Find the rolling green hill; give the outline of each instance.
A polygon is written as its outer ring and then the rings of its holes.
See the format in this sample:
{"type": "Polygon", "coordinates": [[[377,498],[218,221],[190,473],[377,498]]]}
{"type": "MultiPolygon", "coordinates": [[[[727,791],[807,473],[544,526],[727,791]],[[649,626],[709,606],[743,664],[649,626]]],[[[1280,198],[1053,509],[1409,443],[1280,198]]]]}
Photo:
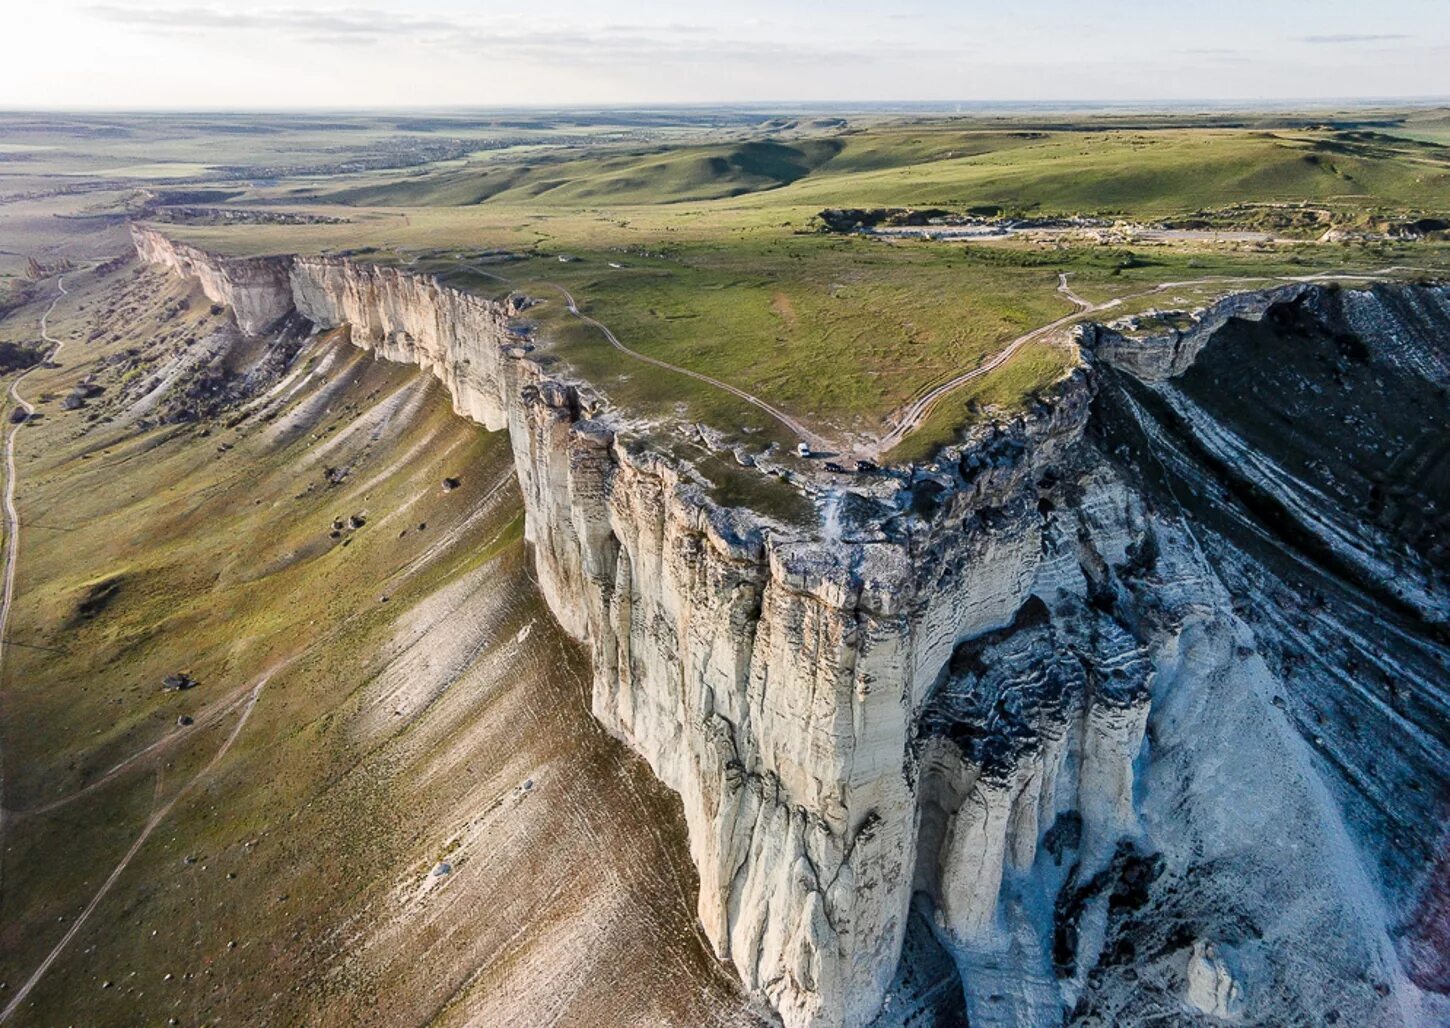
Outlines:
{"type": "Polygon", "coordinates": [[[378,185],[346,190],[320,197],[335,202],[366,206],[467,205],[487,202],[533,202],[547,205],[668,203],[729,197],[777,188],[805,177],[829,163],[843,149],[839,139],[823,138],[797,142],[751,141],[728,145],[576,156],[556,155],[510,163],[495,160],[443,173],[409,177],[378,185]]]}
{"type": "MultiPolygon", "coordinates": [[[[650,137],[630,128],[556,142],[526,141],[408,170],[378,168],[346,178],[311,176],[259,182],[225,204],[329,215],[332,223],[169,224],[167,230],[206,247],[237,253],[334,252],[411,267],[493,296],[515,289],[541,301],[531,313],[540,343],[625,408],[652,418],[700,420],[735,438],[773,438],[779,426],[727,391],[678,373],[648,372],[556,301],[561,287],[633,351],[745,391],[847,447],[870,444],[913,397],[986,363],[1014,340],[1073,312],[1059,275],[1069,275],[1076,294],[1117,313],[1161,305],[1190,309],[1226,292],[1299,275],[1405,266],[1428,274],[1450,261],[1442,231],[1427,239],[1402,238],[1450,215],[1450,148],[1431,138],[1445,113],[1373,111],[1289,115],[1056,117],[860,117],[711,126],[689,135],[650,137]],[[868,238],[828,232],[819,214],[827,208],[881,208],[1034,219],[1090,218],[1093,225],[967,242],[868,238]],[[1192,285],[1160,296],[1155,288],[1170,281],[1192,285]]],[[[1016,359],[940,406],[908,452],[921,456],[965,424],[1027,403],[1073,362],[1070,346],[1035,337],[1016,359]]]]}
{"type": "Polygon", "coordinates": [[[1097,214],[1156,217],[1239,203],[1350,202],[1368,209],[1414,209],[1450,206],[1450,147],[1378,132],[1205,129],[1142,131],[977,131],[915,126],[843,133],[794,141],[752,141],[731,145],[647,150],[557,153],[544,157],[494,157],[460,167],[333,193],[317,198],[361,206],[528,204],[544,208],[670,204],[748,197],[762,208],[793,206],[899,206],[992,207],[1023,214],[1097,214]]]}

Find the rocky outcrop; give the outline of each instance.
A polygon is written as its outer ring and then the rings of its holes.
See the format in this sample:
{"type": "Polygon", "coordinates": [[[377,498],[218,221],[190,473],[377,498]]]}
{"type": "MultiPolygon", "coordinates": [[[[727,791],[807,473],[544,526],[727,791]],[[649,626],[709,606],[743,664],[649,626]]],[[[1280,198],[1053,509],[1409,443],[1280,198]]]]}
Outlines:
{"type": "Polygon", "coordinates": [[[175,242],[153,231],[137,228],[132,231],[138,255],[148,263],[166,268],[182,278],[197,278],[208,298],[231,307],[239,327],[245,334],[256,334],[270,327],[293,309],[289,278],[289,262],[268,258],[232,258],[213,255],[183,243],[175,242]]]}
{"type": "MultiPolygon", "coordinates": [[[[1246,573],[1242,549],[1202,542],[1170,481],[1180,466],[1217,467],[1228,443],[1184,381],[1233,325],[1273,322],[1285,306],[1319,294],[1307,286],[1209,310],[1188,333],[1133,338],[1103,329],[1084,336],[1099,370],[1076,370],[1022,418],[980,429],[927,467],[894,470],[895,496],[876,497],[831,540],[708,500],[687,470],[649,447],[644,433],[586,384],[562,379],[509,337],[510,310],[410,272],[328,258],[218,259],[137,227],[142,257],[191,276],[253,326],[294,308],[318,326],[349,325],[354,344],[431,371],[447,388],[458,413],[510,435],[541,589],[559,623],[592,652],[592,713],[681,795],[700,886],[698,914],[714,950],[791,1026],[867,1025],[900,982],[897,972],[915,896],[929,897],[939,933],[957,959],[974,1023],[1029,1023],[1044,1009],[1107,1008],[1101,989],[1123,952],[1124,914],[1182,901],[1165,891],[1197,873],[1205,842],[1179,839],[1155,812],[1173,797],[1225,817],[1194,785],[1222,772],[1195,767],[1147,792],[1145,778],[1193,751],[1192,710],[1169,701],[1215,690],[1256,729],[1273,711],[1256,676],[1268,673],[1225,581],[1246,573]],[[1159,441],[1194,424],[1201,427],[1179,461],[1159,441]],[[1152,731],[1171,746],[1162,760],[1147,757],[1152,731]]],[[[1235,971],[1245,931],[1195,911],[1196,937],[1159,940],[1163,1004],[1273,1020],[1275,1000],[1235,971]]],[[[1333,813],[1302,777],[1278,774],[1312,853],[1334,853],[1333,813]]],[[[1408,557],[1401,607],[1424,614],[1444,594],[1436,577],[1408,557]]],[[[1407,363],[1438,360],[1406,316],[1395,315],[1407,363]]],[[[1369,1016],[1384,996],[1366,985],[1341,1003],[1369,1016]]],[[[1355,936],[1369,954],[1386,931],[1382,914],[1355,936]]],[[[1278,479],[1262,467],[1250,486],[1271,495],[1278,479]]],[[[1372,579],[1380,564],[1335,564],[1372,579]]],[[[1252,914],[1266,924],[1276,915],[1268,898],[1252,914]]],[[[1363,883],[1334,880],[1347,896],[1363,883]]]]}

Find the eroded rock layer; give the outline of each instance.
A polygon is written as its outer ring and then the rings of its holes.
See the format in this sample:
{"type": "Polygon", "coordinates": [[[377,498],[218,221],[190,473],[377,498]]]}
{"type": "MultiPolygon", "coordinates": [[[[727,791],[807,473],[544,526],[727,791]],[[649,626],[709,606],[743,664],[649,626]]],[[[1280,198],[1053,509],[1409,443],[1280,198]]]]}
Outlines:
{"type": "Polygon", "coordinates": [[[1450,306],[1444,290],[1399,288],[1353,293],[1306,287],[1225,302],[1173,337],[1130,338],[1098,328],[1083,336],[1088,362],[1015,422],[983,427],[929,467],[891,471],[899,490],[830,540],[715,504],[587,386],[554,378],[507,334],[511,310],[407,272],[324,258],[220,259],[138,227],[141,256],[196,278],[251,331],[295,310],[319,327],[350,325],[354,344],[431,370],[448,388],[458,413],[510,434],[541,589],[559,623],[593,654],[593,714],[681,795],[700,886],[698,915],[717,954],[792,1027],[899,1023],[902,1009],[938,1010],[951,988],[906,998],[901,953],[951,954],[971,1023],[1131,1023],[1170,1014],[1254,1019],[1405,1023],[1440,1003],[1445,899],[1434,875],[1446,781],[1444,512],[1450,502],[1444,417],[1450,306]],[[1314,396],[1340,418],[1331,434],[1272,432],[1314,396]],[[1261,348],[1277,347],[1252,405],[1225,378],[1262,365],[1261,348]],[[1414,416],[1388,410],[1398,396],[1439,409],[1414,416]],[[939,941],[921,940],[928,911],[939,941]]]}

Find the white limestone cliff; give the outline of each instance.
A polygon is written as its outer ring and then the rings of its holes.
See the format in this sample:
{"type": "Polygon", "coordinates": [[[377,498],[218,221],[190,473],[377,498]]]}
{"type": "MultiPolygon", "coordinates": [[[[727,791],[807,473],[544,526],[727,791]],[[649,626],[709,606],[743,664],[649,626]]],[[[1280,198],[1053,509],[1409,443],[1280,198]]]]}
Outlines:
{"type": "MultiPolygon", "coordinates": [[[[792,1028],[865,1026],[877,1015],[897,967],[914,892],[933,899],[940,933],[967,954],[987,952],[1013,930],[1003,901],[1057,859],[1069,824],[1084,877],[1124,864],[1124,843],[1143,834],[1137,798],[1156,681],[1185,633],[1238,630],[1222,585],[1207,583],[1190,535],[1138,495],[1097,446],[1083,444],[1094,384],[1083,370],[1060,382],[1052,399],[1007,426],[988,426],[932,467],[902,473],[899,510],[856,541],[831,541],[713,501],[589,386],[552,375],[507,332],[512,310],[408,271],[322,257],[222,259],[138,226],[133,230],[141,258],[200,281],[210,298],[233,306],[241,326],[255,330],[294,309],[319,327],[349,326],[354,344],[431,371],[449,391],[455,411],[490,429],[509,431],[541,591],[558,622],[592,653],[592,713],[680,794],[699,881],[698,915],[714,951],[792,1028]],[[1180,540],[1153,566],[1164,539],[1180,540]]],[[[1202,330],[1155,342],[1102,331],[1088,339],[1102,358],[1157,386],[1182,373],[1228,318],[1262,316],[1271,302],[1257,298],[1209,311],[1202,330]]],[[[1176,963],[1184,1003],[1237,1012],[1243,991],[1207,951],[1176,963]]],[[[1100,926],[1073,959],[1091,963],[1102,943],[1100,926]]]]}
{"type": "Polygon", "coordinates": [[[615,420],[587,417],[599,402],[585,389],[551,379],[506,336],[507,308],[446,288],[423,276],[321,257],[238,262],[216,259],[138,226],[137,249],[143,258],[197,279],[217,302],[246,304],[248,323],[293,306],[318,326],[350,325],[354,343],[429,370],[448,388],[457,412],[511,436],[542,592],[563,628],[589,645],[594,659],[593,711],[601,723],[644,756],[661,780],[681,794],[700,880],[699,916],[716,953],[733,964],[749,991],[766,998],[791,1025],[858,1025],[872,1018],[895,968],[910,898],[916,804],[905,770],[910,718],[955,639],[1009,616],[1021,600],[1023,573],[1001,581],[961,554],[961,567],[920,589],[906,544],[859,544],[827,553],[746,513],[718,508],[665,460],[625,445],[615,420]]]}
{"type": "Polygon", "coordinates": [[[288,266],[271,258],[231,258],[214,255],[190,246],[176,243],[153,231],[136,229],[132,234],[138,254],[144,262],[165,268],[180,277],[197,279],[208,297],[214,302],[230,307],[241,330],[249,335],[259,333],[287,314],[293,307],[288,280],[288,266]]]}

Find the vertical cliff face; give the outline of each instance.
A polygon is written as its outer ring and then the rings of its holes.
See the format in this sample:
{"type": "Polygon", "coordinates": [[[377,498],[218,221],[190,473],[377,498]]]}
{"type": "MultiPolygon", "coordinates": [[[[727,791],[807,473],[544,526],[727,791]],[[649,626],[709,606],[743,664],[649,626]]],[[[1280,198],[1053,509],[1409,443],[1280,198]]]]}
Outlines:
{"type": "Polygon", "coordinates": [[[241,330],[248,334],[256,334],[271,326],[293,309],[288,273],[288,262],[267,258],[241,259],[213,255],[184,244],[176,243],[153,231],[134,230],[133,238],[139,257],[148,263],[165,268],[182,277],[197,279],[213,302],[230,306],[241,330]]]}
{"type": "Polygon", "coordinates": [[[670,463],[629,446],[616,419],[588,417],[600,404],[587,390],[548,378],[506,334],[507,310],[413,274],[326,259],[210,260],[147,229],[136,229],[141,256],[198,280],[218,302],[247,304],[248,322],[293,307],[318,326],[350,325],[354,343],[431,370],[448,388],[458,413],[510,434],[542,591],[563,628],[590,645],[595,666],[594,713],[606,727],[633,746],[685,801],[691,846],[701,879],[699,913],[710,941],[748,985],[793,1024],[860,1024],[873,1015],[895,969],[910,895],[914,807],[904,768],[911,705],[927,688],[917,643],[921,613],[900,608],[912,569],[903,545],[857,545],[826,557],[807,541],[790,538],[752,515],[716,507],[670,463]]]}
{"type": "MultiPolygon", "coordinates": [[[[1233,539],[1205,543],[1172,481],[1167,425],[1194,443],[1183,467],[1218,467],[1200,451],[1222,445],[1228,411],[1194,421],[1184,377],[1223,350],[1221,334],[1284,306],[1280,296],[1210,312],[1197,334],[1135,340],[1104,331],[1088,338],[1101,368],[1063,381],[1050,401],[1010,424],[987,428],[930,467],[899,473],[899,495],[829,542],[708,501],[681,467],[650,451],[623,417],[586,386],[552,378],[507,335],[509,310],[406,272],[320,258],[225,261],[136,229],[141,256],[191,276],[250,323],[294,309],[319,326],[350,325],[354,344],[431,370],[449,389],[456,411],[491,429],[509,430],[541,589],[560,624],[593,653],[593,714],[682,796],[700,887],[698,914],[714,950],[791,1026],[861,1025],[909,1007],[896,975],[915,895],[929,898],[938,933],[956,960],[973,1023],[1022,1023],[1076,1009],[1111,1019],[1125,1001],[1114,989],[1135,910],[1152,934],[1178,904],[1183,937],[1157,938],[1149,978],[1167,1006],[1270,1015],[1283,1004],[1288,973],[1245,941],[1245,922],[1303,945],[1316,967],[1360,972],[1363,988],[1345,988],[1340,1007],[1370,1013],[1400,999],[1387,956],[1390,915],[1356,901],[1366,884],[1344,856],[1345,819],[1323,789],[1292,724],[1263,735],[1283,708],[1271,703],[1275,675],[1237,598],[1238,578],[1265,564],[1233,539]],[[1206,759],[1199,736],[1215,728],[1205,695],[1253,726],[1281,766],[1268,804],[1295,825],[1296,841],[1336,870],[1335,895],[1290,924],[1268,895],[1237,899],[1237,926],[1185,899],[1210,873],[1201,854],[1218,846],[1220,866],[1275,863],[1267,822],[1213,836],[1206,826],[1232,816],[1224,804],[1249,785],[1206,759]],[[1313,932],[1359,917],[1352,942],[1329,954],[1313,932]],[[1175,808],[1203,818],[1205,838],[1172,821],[1175,808]]],[[[1422,566],[1396,602],[1421,616],[1443,601],[1442,582],[1422,566]]],[[[1300,873],[1277,899],[1301,899],[1312,883],[1300,873]]],[[[1413,340],[1421,365],[1437,351],[1413,340]]]]}

